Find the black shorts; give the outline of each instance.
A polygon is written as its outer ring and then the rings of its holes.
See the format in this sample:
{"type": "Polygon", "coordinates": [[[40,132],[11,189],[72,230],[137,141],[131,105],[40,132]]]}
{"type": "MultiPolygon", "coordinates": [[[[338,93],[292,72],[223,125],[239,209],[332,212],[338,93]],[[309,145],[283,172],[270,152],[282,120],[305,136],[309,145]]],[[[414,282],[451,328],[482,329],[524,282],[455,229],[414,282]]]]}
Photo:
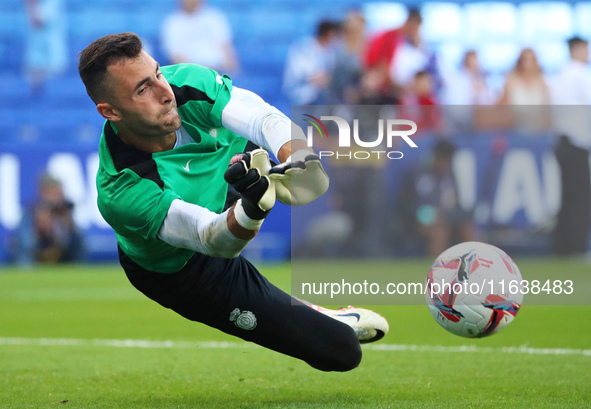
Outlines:
{"type": "Polygon", "coordinates": [[[247,260],[242,256],[232,259],[211,257],[196,253],[181,271],[171,274],[152,272],[141,267],[119,249],[120,262],[130,282],[149,298],[190,320],[200,322],[227,333],[276,351],[305,361],[312,366],[320,370],[344,371],[352,369],[358,365],[361,359],[361,349],[354,331],[348,326],[310,308],[273,285],[247,260]]]}

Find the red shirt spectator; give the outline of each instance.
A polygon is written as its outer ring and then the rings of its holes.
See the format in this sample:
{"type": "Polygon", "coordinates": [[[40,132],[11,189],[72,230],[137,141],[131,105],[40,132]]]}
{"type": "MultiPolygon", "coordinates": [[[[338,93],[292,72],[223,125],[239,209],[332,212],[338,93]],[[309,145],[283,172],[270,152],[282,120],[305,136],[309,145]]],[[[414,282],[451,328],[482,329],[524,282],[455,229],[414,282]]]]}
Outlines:
{"type": "Polygon", "coordinates": [[[425,130],[433,130],[438,128],[441,124],[441,114],[438,108],[434,107],[438,104],[434,95],[432,76],[426,71],[420,71],[415,74],[412,84],[408,87],[402,100],[402,106],[400,109],[400,116],[402,118],[414,121],[417,125],[418,133],[425,130]]]}

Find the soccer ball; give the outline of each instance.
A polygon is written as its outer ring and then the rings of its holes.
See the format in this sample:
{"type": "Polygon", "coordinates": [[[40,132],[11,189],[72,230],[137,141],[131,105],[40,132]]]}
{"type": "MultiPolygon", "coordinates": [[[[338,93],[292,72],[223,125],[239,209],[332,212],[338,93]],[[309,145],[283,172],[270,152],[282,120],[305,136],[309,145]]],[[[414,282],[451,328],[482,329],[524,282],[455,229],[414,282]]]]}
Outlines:
{"type": "Polygon", "coordinates": [[[435,320],[445,329],[455,335],[471,338],[485,337],[499,332],[513,320],[520,308],[523,300],[522,277],[518,267],[506,253],[497,247],[485,243],[475,242],[465,242],[447,249],[436,259],[427,276],[425,296],[428,308],[435,320]]]}

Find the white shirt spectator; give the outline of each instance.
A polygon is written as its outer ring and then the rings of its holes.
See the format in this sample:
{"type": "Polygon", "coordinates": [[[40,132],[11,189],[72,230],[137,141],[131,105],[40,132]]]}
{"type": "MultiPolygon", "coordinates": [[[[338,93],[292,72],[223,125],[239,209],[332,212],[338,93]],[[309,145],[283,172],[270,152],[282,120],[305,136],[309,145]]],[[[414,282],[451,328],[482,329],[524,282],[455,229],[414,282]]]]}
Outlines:
{"type": "Polygon", "coordinates": [[[392,58],[390,65],[390,76],[393,82],[403,85],[409,85],[414,79],[415,74],[420,71],[427,69],[432,55],[426,47],[416,47],[405,40],[397,49],[392,58]]]}
{"type": "Polygon", "coordinates": [[[180,11],[175,12],[166,18],[163,24],[161,40],[164,51],[172,63],[185,62],[196,63],[222,72],[226,71],[227,48],[232,45],[232,32],[226,17],[220,10],[207,6],[201,6],[191,13],[180,11]]]}
{"type": "Polygon", "coordinates": [[[325,102],[320,99],[328,84],[329,75],[334,67],[336,56],[335,50],[332,47],[322,46],[316,38],[311,37],[299,41],[293,44],[289,50],[284,75],[284,79],[283,88],[291,103],[295,105],[302,105],[325,102]],[[326,80],[321,79],[326,76],[326,80]]]}
{"type": "Polygon", "coordinates": [[[573,145],[585,149],[591,149],[591,113],[589,105],[591,105],[591,72],[588,65],[578,61],[571,60],[559,74],[553,79],[551,89],[551,97],[552,105],[556,105],[553,109],[554,127],[558,134],[567,136],[573,145]],[[573,105],[580,105],[576,109],[573,105]]]}
{"type": "Polygon", "coordinates": [[[475,75],[464,69],[458,70],[448,69],[450,70],[442,70],[444,80],[443,101],[446,105],[490,105],[495,103],[494,96],[488,85],[484,74],[475,75]]]}
{"type": "Polygon", "coordinates": [[[553,85],[552,94],[552,101],[554,105],[591,105],[591,72],[588,65],[578,61],[571,60],[556,77],[553,85]]]}

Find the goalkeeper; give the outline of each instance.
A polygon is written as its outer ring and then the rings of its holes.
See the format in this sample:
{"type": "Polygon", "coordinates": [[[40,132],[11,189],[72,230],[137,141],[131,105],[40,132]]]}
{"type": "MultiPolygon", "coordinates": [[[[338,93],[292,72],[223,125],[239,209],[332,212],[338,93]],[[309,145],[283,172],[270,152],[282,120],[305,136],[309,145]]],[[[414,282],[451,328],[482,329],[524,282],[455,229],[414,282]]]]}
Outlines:
{"type": "Polygon", "coordinates": [[[202,66],[185,64],[162,67],[143,50],[141,40],[133,32],[100,37],[80,53],[79,74],[99,113],[106,119],[99,145],[100,164],[97,177],[98,205],[102,215],[116,232],[121,264],[130,282],[146,296],[190,320],[201,322],[243,339],[303,360],[315,368],[327,371],[346,371],[355,368],[361,360],[360,342],[370,342],[381,338],[388,329],[385,319],[374,312],[356,308],[329,310],[296,300],[271,284],[239,252],[254,238],[277,198],[286,203],[301,205],[312,201],[328,189],[328,179],[318,159],[306,146],[301,129],[292,125],[289,119],[251,92],[233,86],[230,79],[202,66]],[[291,188],[291,177],[296,174],[306,183],[297,190],[291,188]],[[265,148],[243,154],[248,140],[265,148]],[[239,193],[240,199],[232,203],[228,194],[229,184],[239,193]],[[267,150],[272,152],[281,162],[277,167],[270,163],[267,150]],[[289,138],[292,132],[300,137],[289,138]]]}

